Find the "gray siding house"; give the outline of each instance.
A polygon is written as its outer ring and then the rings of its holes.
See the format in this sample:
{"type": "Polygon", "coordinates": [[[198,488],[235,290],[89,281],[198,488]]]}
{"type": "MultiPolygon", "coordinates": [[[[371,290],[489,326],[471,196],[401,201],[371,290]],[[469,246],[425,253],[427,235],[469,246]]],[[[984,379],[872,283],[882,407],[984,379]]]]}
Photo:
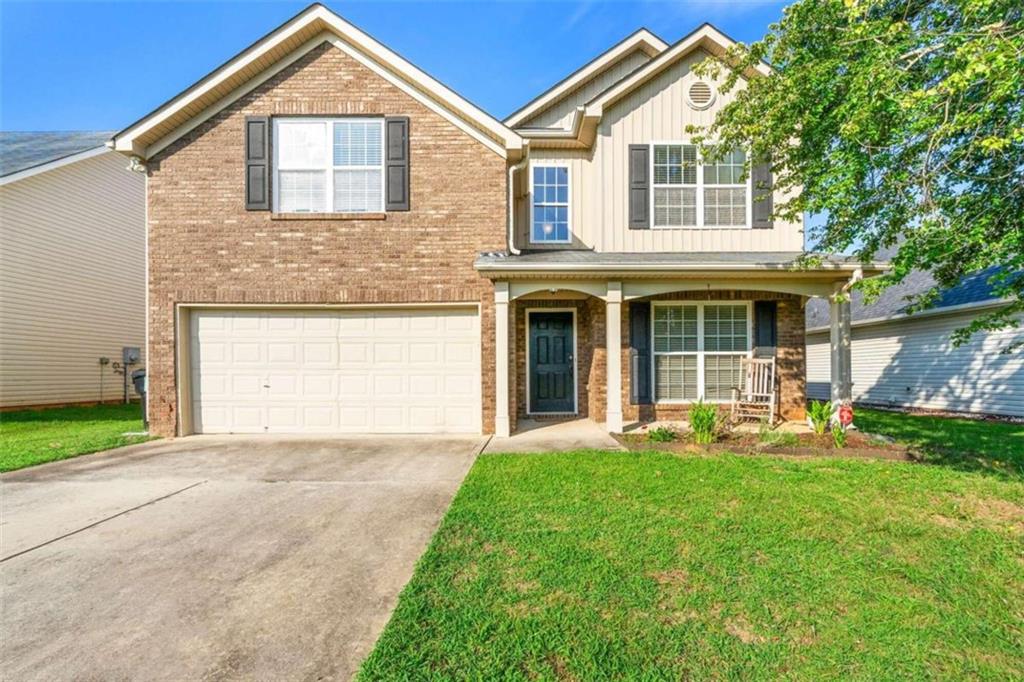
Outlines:
{"type": "MultiPolygon", "coordinates": [[[[1024,417],[1024,352],[1002,353],[1011,343],[1024,341],[1024,327],[975,334],[967,344],[954,348],[951,334],[985,311],[1000,305],[988,280],[996,270],[991,268],[966,278],[957,286],[942,293],[934,308],[908,315],[906,297],[926,291],[935,283],[928,273],[915,273],[901,285],[887,290],[878,301],[866,306],[858,292],[851,301],[853,399],[862,404],[1008,416],[1024,417]]],[[[829,342],[829,311],[827,302],[813,299],[807,305],[807,390],[809,399],[828,400],[830,383],[829,342]]]]}

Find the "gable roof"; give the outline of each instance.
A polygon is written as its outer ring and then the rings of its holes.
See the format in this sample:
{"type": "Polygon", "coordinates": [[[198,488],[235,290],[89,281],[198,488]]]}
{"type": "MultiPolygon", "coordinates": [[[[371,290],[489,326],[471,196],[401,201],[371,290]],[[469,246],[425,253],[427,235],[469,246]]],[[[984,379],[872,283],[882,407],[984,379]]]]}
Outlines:
{"type": "Polygon", "coordinates": [[[640,28],[555,84],[506,118],[504,122],[511,127],[516,127],[560,100],[567,94],[583,85],[618,62],[624,57],[638,50],[642,51],[650,57],[655,57],[668,47],[667,43],[646,28],[640,28]]]}
{"type": "Polygon", "coordinates": [[[0,177],[8,179],[17,174],[19,179],[28,175],[47,170],[56,162],[70,160],[82,153],[96,150],[105,151],[104,144],[111,134],[109,131],[55,131],[51,132],[0,132],[0,177]]]}
{"type": "MultiPolygon", "coordinates": [[[[709,23],[705,23],[669,47],[656,57],[590,100],[586,106],[586,115],[591,116],[600,116],[604,108],[624,97],[695,50],[702,49],[717,57],[723,57],[728,49],[738,43],[709,23]]],[[[755,69],[756,73],[767,75],[771,72],[767,64],[761,63],[755,69]]]]}
{"type": "Polygon", "coordinates": [[[321,4],[314,3],[173,98],[113,136],[107,144],[117,151],[147,159],[323,42],[330,42],[431,109],[440,114],[503,156],[517,157],[523,146],[522,138],[503,124],[321,4]]]}

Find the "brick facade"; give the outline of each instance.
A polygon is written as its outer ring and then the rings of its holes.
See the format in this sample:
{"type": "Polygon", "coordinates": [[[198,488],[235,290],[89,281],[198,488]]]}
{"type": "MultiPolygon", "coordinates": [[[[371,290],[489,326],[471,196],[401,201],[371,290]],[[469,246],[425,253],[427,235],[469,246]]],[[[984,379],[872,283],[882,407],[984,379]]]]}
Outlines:
{"type": "Polygon", "coordinates": [[[440,116],[331,45],[316,48],[148,161],[149,273],[149,374],[151,431],[158,436],[174,436],[178,417],[175,343],[189,343],[185,330],[175,330],[175,306],[190,303],[256,304],[303,304],[473,302],[481,305],[483,426],[486,433],[494,430],[494,298],[492,285],[472,268],[478,252],[504,248],[506,227],[506,160],[440,116]],[[406,115],[410,117],[411,211],[387,214],[383,220],[320,219],[281,220],[264,211],[244,210],[244,119],[246,115],[406,115]]]}
{"type": "MultiPolygon", "coordinates": [[[[526,361],[524,345],[526,338],[525,309],[537,307],[576,308],[578,329],[579,415],[603,423],[606,411],[606,393],[605,302],[589,296],[586,300],[542,301],[520,300],[513,303],[515,337],[512,354],[515,358],[513,417],[524,418],[526,409],[525,392],[526,361]]],[[[806,394],[805,377],[804,310],[800,296],[778,292],[738,291],[684,292],[655,296],[645,300],[659,301],[672,300],[777,301],[777,370],[780,394],[780,414],[784,419],[801,420],[805,418],[806,394]]],[[[638,405],[630,403],[629,302],[622,305],[622,401],[624,422],[670,421],[686,419],[686,405],[638,405]]]]}

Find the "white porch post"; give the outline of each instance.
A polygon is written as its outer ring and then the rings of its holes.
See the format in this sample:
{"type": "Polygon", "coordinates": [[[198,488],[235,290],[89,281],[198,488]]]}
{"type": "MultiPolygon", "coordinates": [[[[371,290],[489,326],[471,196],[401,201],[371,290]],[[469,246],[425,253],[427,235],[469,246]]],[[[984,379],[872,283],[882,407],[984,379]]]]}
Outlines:
{"type": "Polygon", "coordinates": [[[621,383],[621,319],[622,287],[621,282],[609,282],[607,286],[606,307],[606,365],[607,369],[606,428],[609,433],[621,433],[623,429],[622,398],[621,383]]]}
{"type": "Polygon", "coordinates": [[[495,420],[495,435],[499,437],[508,437],[510,433],[509,402],[509,286],[508,282],[494,282],[495,292],[495,396],[496,403],[495,420]]]}
{"type": "Polygon", "coordinates": [[[851,326],[851,313],[849,297],[837,289],[830,299],[831,398],[837,409],[840,404],[849,404],[852,400],[851,326]]]}

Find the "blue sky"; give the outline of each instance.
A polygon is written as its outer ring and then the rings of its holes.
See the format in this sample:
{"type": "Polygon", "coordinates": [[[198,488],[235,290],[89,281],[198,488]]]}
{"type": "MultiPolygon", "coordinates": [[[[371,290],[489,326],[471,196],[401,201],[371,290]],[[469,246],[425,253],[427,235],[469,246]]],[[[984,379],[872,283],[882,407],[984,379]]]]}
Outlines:
{"type": "MultiPolygon", "coordinates": [[[[0,130],[111,130],[121,128],[155,108],[310,3],[306,2],[14,2],[0,0],[0,130]]],[[[762,37],[768,25],[779,18],[784,3],[755,0],[708,0],[668,2],[393,2],[329,2],[323,3],[500,119],[638,27],[647,26],[670,44],[706,20],[738,40],[749,41],[762,37]]]]}

